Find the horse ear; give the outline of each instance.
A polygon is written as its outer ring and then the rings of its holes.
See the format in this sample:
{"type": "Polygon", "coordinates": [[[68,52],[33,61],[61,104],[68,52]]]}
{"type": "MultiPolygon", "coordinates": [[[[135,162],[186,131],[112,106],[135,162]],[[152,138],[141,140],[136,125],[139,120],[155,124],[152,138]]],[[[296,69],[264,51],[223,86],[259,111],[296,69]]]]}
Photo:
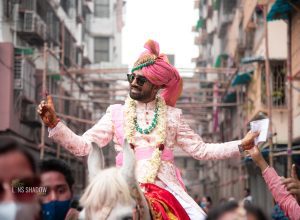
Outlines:
{"type": "Polygon", "coordinates": [[[88,166],[89,178],[90,181],[95,177],[100,170],[104,169],[105,165],[105,161],[104,156],[102,150],[96,143],[93,142],[91,143],[92,147],[88,156],[87,162],[88,166]]]}
{"type": "Polygon", "coordinates": [[[135,156],[133,151],[129,145],[128,141],[125,138],[123,149],[123,167],[122,165],[121,172],[122,174],[128,183],[129,182],[136,181],[135,176],[135,156]]]}

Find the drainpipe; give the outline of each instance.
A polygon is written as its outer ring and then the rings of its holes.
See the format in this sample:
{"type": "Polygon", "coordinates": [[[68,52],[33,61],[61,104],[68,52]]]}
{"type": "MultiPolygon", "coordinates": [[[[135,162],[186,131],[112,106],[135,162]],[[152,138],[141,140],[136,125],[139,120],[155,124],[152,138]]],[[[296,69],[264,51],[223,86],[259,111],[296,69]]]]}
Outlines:
{"type": "Polygon", "coordinates": [[[14,3],[14,7],[13,10],[14,8],[13,18],[14,22],[13,35],[13,43],[15,47],[17,44],[17,30],[18,26],[19,12],[19,3],[17,0],[15,4],[14,3]]]}

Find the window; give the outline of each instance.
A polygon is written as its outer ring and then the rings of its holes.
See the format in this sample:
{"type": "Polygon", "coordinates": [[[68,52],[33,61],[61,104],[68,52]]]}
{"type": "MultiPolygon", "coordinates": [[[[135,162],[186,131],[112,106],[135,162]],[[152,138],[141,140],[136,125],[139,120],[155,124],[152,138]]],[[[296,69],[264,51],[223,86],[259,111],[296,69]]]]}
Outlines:
{"type": "MultiPolygon", "coordinates": [[[[285,108],[286,106],[286,99],[285,95],[286,87],[285,80],[286,82],[286,62],[284,61],[270,61],[270,71],[272,83],[271,82],[272,98],[272,107],[275,108],[285,108]]],[[[261,78],[262,82],[261,87],[262,94],[261,99],[263,104],[267,105],[266,88],[266,80],[265,67],[266,66],[262,65],[262,71],[261,78]]]]}
{"type": "Polygon", "coordinates": [[[97,62],[109,61],[109,38],[107,37],[96,37],[94,43],[95,41],[95,44],[94,49],[95,47],[94,56],[94,61],[97,62]]]}
{"type": "Polygon", "coordinates": [[[94,15],[95,17],[104,18],[108,18],[109,16],[109,0],[95,0],[94,7],[94,15]]]}

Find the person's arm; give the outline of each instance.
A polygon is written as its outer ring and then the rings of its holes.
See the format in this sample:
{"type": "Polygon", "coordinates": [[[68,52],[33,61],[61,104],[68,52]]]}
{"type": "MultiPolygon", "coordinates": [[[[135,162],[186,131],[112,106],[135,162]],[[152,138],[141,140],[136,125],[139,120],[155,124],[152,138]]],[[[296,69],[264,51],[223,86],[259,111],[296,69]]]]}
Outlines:
{"type": "Polygon", "coordinates": [[[282,182],[286,187],[289,192],[294,195],[297,200],[299,205],[300,205],[300,181],[297,175],[296,169],[296,165],[294,164],[293,163],[292,168],[291,176],[290,178],[286,178],[282,179],[282,182]]]}
{"type": "Polygon", "coordinates": [[[47,95],[47,100],[42,100],[37,109],[37,111],[41,118],[43,122],[49,129],[49,137],[64,147],[72,153],[77,156],[84,156],[88,154],[90,150],[91,146],[91,142],[95,142],[98,146],[102,147],[108,144],[112,138],[113,134],[113,125],[111,117],[110,107],[108,108],[106,113],[92,128],[87,131],[81,136],[77,135],[61,122],[57,115],[55,111],[54,104],[51,95],[47,95]]]}
{"type": "Polygon", "coordinates": [[[95,142],[99,147],[103,147],[107,145],[111,140],[113,136],[113,124],[111,118],[111,110],[109,106],[106,113],[93,127],[88,130],[81,136],[77,135],[64,124],[65,123],[60,122],[53,128],[49,130],[49,137],[64,147],[72,153],[77,156],[84,156],[88,154],[90,150],[91,146],[91,142],[95,142]]]}
{"type": "Polygon", "coordinates": [[[200,136],[193,131],[182,117],[179,116],[179,120],[176,137],[176,141],[179,147],[181,147],[183,150],[196,159],[200,160],[201,159],[207,160],[212,159],[224,159],[234,157],[240,157],[239,145],[245,147],[250,146],[257,134],[249,132],[248,133],[243,140],[240,140],[222,143],[206,143],[202,140],[200,136]]]}
{"type": "Polygon", "coordinates": [[[300,207],[298,204],[296,199],[289,193],[281,182],[281,179],[273,168],[269,167],[268,167],[264,170],[263,175],[263,177],[276,202],[277,202],[280,207],[291,220],[299,220],[300,218],[300,207]]]}
{"type": "Polygon", "coordinates": [[[248,150],[254,162],[255,162],[262,172],[263,177],[265,181],[275,200],[283,211],[284,211],[287,216],[293,220],[299,220],[300,218],[300,207],[297,202],[295,198],[289,193],[281,182],[281,179],[273,168],[269,167],[267,163],[261,154],[258,148],[256,146],[249,150],[248,150]]]}

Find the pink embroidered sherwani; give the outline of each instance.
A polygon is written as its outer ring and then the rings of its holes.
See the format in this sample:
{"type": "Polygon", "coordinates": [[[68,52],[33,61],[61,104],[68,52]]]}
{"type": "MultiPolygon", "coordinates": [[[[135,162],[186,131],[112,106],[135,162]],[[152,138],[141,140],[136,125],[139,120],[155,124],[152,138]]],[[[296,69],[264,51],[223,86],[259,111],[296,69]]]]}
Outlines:
{"type": "MultiPolygon", "coordinates": [[[[200,136],[193,131],[184,120],[181,114],[181,110],[173,107],[168,106],[167,113],[167,134],[165,144],[165,149],[172,151],[178,147],[180,148],[196,159],[201,160],[210,160],[223,159],[233,157],[239,157],[240,155],[238,148],[240,141],[235,141],[218,144],[208,144],[203,142],[200,136]]],[[[122,147],[119,143],[115,133],[116,128],[112,119],[112,112],[113,106],[110,106],[107,110],[105,115],[90,129],[81,136],[75,134],[60,121],[57,126],[49,131],[49,137],[53,139],[77,156],[83,156],[88,154],[91,147],[90,143],[95,142],[101,147],[105,146],[113,139],[116,152],[122,152],[122,147]]],[[[156,184],[164,187],[174,195],[186,210],[191,219],[205,219],[205,214],[203,211],[185,191],[181,185],[176,174],[176,168],[173,160],[165,161],[163,159],[158,174],[156,184]]],[[[136,107],[137,115],[137,120],[141,128],[147,128],[154,117],[155,101],[146,104],[138,102],[136,107]]],[[[158,136],[156,127],[149,135],[137,133],[135,133],[135,150],[151,148],[155,148],[156,140],[158,136]]],[[[136,172],[139,181],[145,175],[147,159],[143,158],[137,158],[137,167],[136,172]]]]}

